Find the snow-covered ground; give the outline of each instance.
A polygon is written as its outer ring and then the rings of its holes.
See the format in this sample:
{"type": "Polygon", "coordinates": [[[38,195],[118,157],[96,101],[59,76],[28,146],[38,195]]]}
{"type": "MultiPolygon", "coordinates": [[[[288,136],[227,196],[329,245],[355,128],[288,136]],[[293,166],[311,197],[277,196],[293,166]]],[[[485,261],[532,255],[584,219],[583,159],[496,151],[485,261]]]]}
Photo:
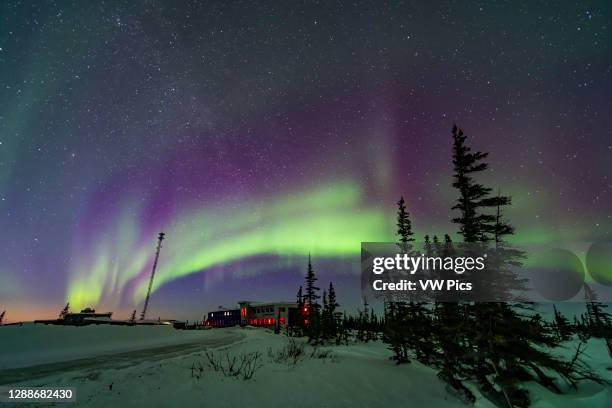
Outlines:
{"type": "MultiPolygon", "coordinates": [[[[444,384],[437,378],[435,370],[415,362],[397,367],[389,358],[390,353],[384,344],[376,342],[324,347],[314,354],[311,347],[305,347],[306,354],[295,366],[274,358],[288,343],[288,338],[263,329],[242,328],[220,329],[189,332],[169,329],[169,333],[157,332],[129,334],[118,334],[124,330],[140,330],[144,327],[90,327],[91,331],[105,331],[106,340],[96,341],[93,334],[87,346],[98,353],[99,359],[63,367],[58,362],[48,376],[25,381],[20,385],[41,386],[71,386],[77,389],[77,406],[88,407],[130,406],[159,407],[177,406],[188,407],[406,407],[430,408],[463,407],[462,403],[446,392],[444,384]],[[225,376],[207,365],[206,351],[220,357],[226,354],[233,356],[259,351],[261,364],[251,380],[225,376]],[[138,336],[144,336],[149,348],[164,345],[172,348],[172,353],[163,352],[146,355],[132,348],[138,336]],[[109,353],[110,349],[122,352],[124,357],[118,365],[109,353]],[[122,335],[130,345],[128,350],[118,339],[122,335]],[[330,355],[320,358],[323,351],[331,351],[330,355]],[[158,343],[151,343],[153,338],[157,338],[158,343]]],[[[529,386],[536,408],[568,407],[585,408],[612,408],[612,388],[587,383],[576,392],[558,396],[535,384],[529,386]]],[[[589,343],[588,357],[601,374],[612,380],[612,371],[606,370],[612,363],[602,342],[594,340],[589,343]]],[[[66,330],[66,335],[54,333],[58,340],[74,335],[72,331],[86,328],[57,327],[52,329],[66,330]]],[[[54,344],[62,344],[62,353],[46,349],[53,355],[69,358],[63,342],[56,340],[54,344]]],[[[475,407],[484,408],[494,407],[480,396],[475,407]]],[[[82,342],[74,339],[72,344],[79,350],[83,350],[82,342]]],[[[7,373],[17,370],[0,370],[0,384],[7,373]]],[[[24,343],[23,347],[13,346],[15,350],[33,350],[24,343]]],[[[36,366],[19,370],[35,372],[36,366]]],[[[0,357],[2,365],[7,354],[3,351],[0,357]]],[[[5,333],[3,327],[0,331],[0,343],[5,333]]],[[[31,330],[48,331],[46,327],[31,330]]],[[[45,334],[37,334],[42,340],[45,334]]]]}
{"type": "Polygon", "coordinates": [[[21,367],[92,357],[123,352],[175,345],[197,343],[203,340],[211,340],[221,336],[219,332],[213,334],[202,331],[192,331],[176,330],[167,325],[145,326],[111,326],[107,325],[71,326],[48,325],[25,323],[26,324],[0,327],[0,370],[21,367]]]}

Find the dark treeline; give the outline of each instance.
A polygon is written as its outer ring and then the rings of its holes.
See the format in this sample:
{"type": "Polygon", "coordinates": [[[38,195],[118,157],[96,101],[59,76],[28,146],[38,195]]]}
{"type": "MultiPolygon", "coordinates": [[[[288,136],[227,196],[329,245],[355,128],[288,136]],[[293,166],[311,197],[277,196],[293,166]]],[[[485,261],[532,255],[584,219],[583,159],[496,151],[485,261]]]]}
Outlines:
{"type": "MultiPolygon", "coordinates": [[[[468,299],[460,302],[422,302],[415,299],[385,299],[383,316],[377,317],[365,298],[357,316],[348,316],[339,312],[335,290],[332,283],[324,289],[322,298],[310,257],[303,291],[301,286],[298,295],[302,319],[299,330],[314,344],[330,342],[344,344],[351,340],[367,342],[380,339],[387,343],[397,364],[409,363],[414,360],[435,368],[451,392],[470,405],[476,398],[466,385],[466,381],[475,384],[483,395],[498,406],[511,408],[528,407],[531,401],[524,383],[534,381],[555,393],[562,393],[562,381],[574,389],[584,379],[604,383],[582,360],[585,341],[592,337],[604,338],[612,357],[612,317],[605,311],[606,305],[598,301],[593,290],[585,284],[586,313],[571,322],[555,308],[553,321],[547,322],[536,312],[534,304],[522,302],[475,302],[468,299]],[[553,349],[574,336],[580,340],[572,358],[565,360],[552,353],[553,349]]],[[[484,272],[494,275],[486,281],[506,283],[486,288],[496,292],[497,298],[511,298],[510,294],[524,289],[525,282],[515,277],[512,270],[520,266],[524,255],[507,244],[507,238],[514,234],[514,228],[504,216],[504,211],[512,202],[511,198],[481,183],[477,176],[488,169],[487,153],[471,150],[461,129],[452,126],[452,162],[454,171],[452,185],[457,193],[457,200],[449,206],[456,213],[452,222],[458,226],[459,242],[454,243],[448,233],[443,238],[424,236],[424,248],[416,248],[412,222],[403,196],[397,203],[397,234],[399,251],[409,254],[423,253],[442,257],[451,256],[464,243],[494,250],[495,255],[484,272]]]]}

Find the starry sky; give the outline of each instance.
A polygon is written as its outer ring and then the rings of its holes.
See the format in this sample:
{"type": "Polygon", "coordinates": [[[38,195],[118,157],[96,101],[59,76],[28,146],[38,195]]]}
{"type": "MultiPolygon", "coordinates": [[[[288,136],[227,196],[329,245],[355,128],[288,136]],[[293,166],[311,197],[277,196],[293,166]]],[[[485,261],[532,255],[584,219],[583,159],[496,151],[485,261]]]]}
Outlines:
{"type": "Polygon", "coordinates": [[[359,301],[359,242],[393,240],[395,202],[403,194],[418,235],[457,231],[452,223],[451,152],[450,130],[454,122],[463,127],[473,147],[490,152],[491,168],[482,179],[514,198],[507,216],[516,225],[518,242],[586,241],[610,236],[612,229],[612,117],[609,113],[612,90],[612,3],[605,1],[556,2],[368,1],[90,1],[0,2],[0,306],[10,320],[54,317],[67,300],[76,308],[93,306],[122,318],[142,307],[159,230],[166,232],[148,315],[196,320],[219,305],[232,306],[240,299],[266,300],[293,299],[311,253],[322,284],[335,280],[340,303],[347,307],[359,301]]]}

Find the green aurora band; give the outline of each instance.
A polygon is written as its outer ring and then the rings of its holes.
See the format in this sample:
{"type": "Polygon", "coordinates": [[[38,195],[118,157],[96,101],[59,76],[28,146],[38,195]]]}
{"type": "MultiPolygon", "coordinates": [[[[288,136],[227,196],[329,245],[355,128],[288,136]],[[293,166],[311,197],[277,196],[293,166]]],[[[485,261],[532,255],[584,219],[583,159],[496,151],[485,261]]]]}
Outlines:
{"type": "MultiPolygon", "coordinates": [[[[175,219],[165,230],[168,239],[164,243],[153,287],[153,292],[169,281],[218,265],[258,255],[299,256],[337,257],[360,254],[360,241],[387,241],[393,238],[393,221],[386,212],[366,205],[364,194],[356,183],[339,182],[295,195],[290,195],[260,202],[247,202],[235,207],[227,205],[222,208],[194,209],[175,219]]],[[[97,304],[103,300],[105,304],[118,305],[121,293],[132,279],[138,280],[130,298],[135,305],[144,299],[147,289],[150,263],[154,254],[155,234],[150,237],[148,245],[138,245],[140,229],[135,217],[130,217],[127,209],[117,220],[114,228],[102,235],[91,257],[76,253],[67,292],[67,300],[76,308],[97,304]]]]}

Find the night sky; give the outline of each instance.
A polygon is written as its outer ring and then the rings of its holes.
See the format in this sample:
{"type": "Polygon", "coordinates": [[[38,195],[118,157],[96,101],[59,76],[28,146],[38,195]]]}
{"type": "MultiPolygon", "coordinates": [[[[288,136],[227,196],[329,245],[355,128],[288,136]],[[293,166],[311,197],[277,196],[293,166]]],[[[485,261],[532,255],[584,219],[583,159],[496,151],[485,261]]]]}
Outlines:
{"type": "Polygon", "coordinates": [[[123,319],[142,306],[159,230],[166,233],[148,316],[196,319],[220,305],[233,306],[240,300],[293,300],[311,252],[323,287],[333,278],[341,304],[348,306],[359,301],[359,242],[393,240],[395,202],[404,194],[418,235],[457,231],[449,221],[455,194],[451,187],[451,127],[455,122],[463,128],[475,148],[491,152],[487,183],[514,197],[514,205],[507,215],[517,228],[516,242],[584,241],[610,236],[612,229],[612,34],[612,2],[401,2],[329,0],[268,2],[240,1],[177,2],[173,1],[0,2],[0,311],[6,309],[8,320],[54,317],[67,300],[76,308],[93,306],[123,319]]]}

